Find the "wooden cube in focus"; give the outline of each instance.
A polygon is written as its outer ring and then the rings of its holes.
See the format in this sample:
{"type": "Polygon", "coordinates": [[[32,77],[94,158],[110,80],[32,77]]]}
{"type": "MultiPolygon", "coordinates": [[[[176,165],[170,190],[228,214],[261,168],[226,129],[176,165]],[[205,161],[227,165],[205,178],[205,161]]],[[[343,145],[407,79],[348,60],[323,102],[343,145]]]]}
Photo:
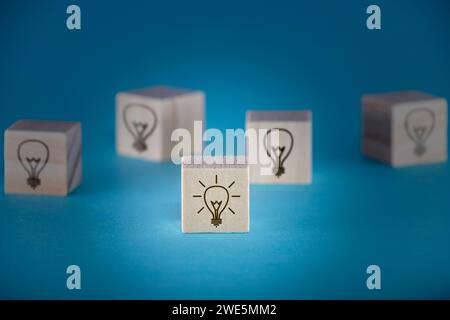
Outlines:
{"type": "Polygon", "coordinates": [[[194,157],[183,157],[181,178],[182,190],[182,231],[186,233],[241,233],[249,231],[249,169],[244,157],[206,157],[196,156],[194,157]]]}

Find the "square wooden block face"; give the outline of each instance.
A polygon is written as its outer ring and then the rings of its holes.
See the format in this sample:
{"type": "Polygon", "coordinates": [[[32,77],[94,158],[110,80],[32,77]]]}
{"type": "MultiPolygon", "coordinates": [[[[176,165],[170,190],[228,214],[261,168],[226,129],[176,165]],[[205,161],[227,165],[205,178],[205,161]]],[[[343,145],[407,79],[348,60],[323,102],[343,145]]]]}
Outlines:
{"type": "Polygon", "coordinates": [[[76,122],[36,121],[26,120],[17,122],[5,131],[5,142],[4,146],[5,156],[5,193],[18,194],[49,195],[66,195],[81,183],[82,175],[81,144],[81,124],[76,122]]]}
{"type": "Polygon", "coordinates": [[[250,182],[256,184],[309,184],[312,180],[312,115],[310,111],[269,111],[259,112],[251,111],[247,113],[247,119],[246,130],[255,129],[258,142],[247,138],[247,150],[250,161],[258,160],[256,164],[250,163],[250,182]]]}
{"type": "Polygon", "coordinates": [[[442,162],[447,161],[447,133],[448,129],[447,110],[447,100],[417,91],[404,91],[371,95],[367,95],[362,98],[363,110],[363,153],[368,157],[388,163],[395,167],[442,162]]]}
{"type": "Polygon", "coordinates": [[[443,162],[447,161],[447,102],[443,99],[435,99],[431,100],[415,102],[395,105],[392,110],[393,135],[392,138],[392,166],[399,166],[443,162]]]}
{"type": "Polygon", "coordinates": [[[164,123],[168,124],[171,120],[167,108],[164,107],[164,103],[160,101],[142,96],[123,93],[119,93],[116,99],[116,146],[119,153],[123,155],[156,161],[161,161],[166,159],[167,150],[166,150],[163,142],[164,132],[164,123]]]}
{"type": "Polygon", "coordinates": [[[222,165],[209,165],[205,164],[199,165],[187,165],[183,162],[182,169],[182,231],[186,233],[243,233],[249,231],[249,172],[248,165],[244,164],[222,165]]]}
{"type": "MultiPolygon", "coordinates": [[[[188,129],[192,137],[194,133],[194,121],[203,121],[204,113],[204,94],[199,91],[192,91],[161,86],[130,91],[117,94],[116,101],[116,147],[119,154],[154,161],[165,161],[171,159],[171,152],[175,142],[171,141],[172,132],[178,128],[188,129]]],[[[197,150],[193,152],[201,152],[201,149],[197,150]]]]}

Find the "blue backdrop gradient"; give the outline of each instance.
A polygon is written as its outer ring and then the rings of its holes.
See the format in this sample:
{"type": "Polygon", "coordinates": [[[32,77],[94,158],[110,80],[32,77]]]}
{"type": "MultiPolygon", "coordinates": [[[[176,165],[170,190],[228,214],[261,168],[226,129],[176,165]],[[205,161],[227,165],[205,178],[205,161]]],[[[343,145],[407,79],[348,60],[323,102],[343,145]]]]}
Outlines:
{"type": "Polygon", "coordinates": [[[73,1],[17,1],[0,2],[0,127],[2,132],[17,119],[81,120],[83,127],[83,184],[69,197],[10,196],[3,193],[3,171],[0,190],[0,298],[27,299],[123,298],[128,299],[329,298],[333,299],[450,298],[450,166],[445,164],[396,169],[362,158],[360,150],[360,98],[363,93],[416,89],[450,99],[450,2],[445,0],[375,1],[382,9],[382,31],[369,31],[366,27],[366,8],[373,1],[136,1],[75,1],[82,11],[82,31],[66,30],[66,8],[73,1]],[[170,163],[150,163],[116,156],[114,142],[114,98],[117,91],[160,84],[205,90],[207,97],[207,128],[243,128],[246,109],[312,109],[314,120],[314,173],[312,186],[251,186],[251,230],[249,234],[194,235],[180,233],[180,168],[170,163]],[[82,267],[82,291],[67,291],[65,270],[70,263],[82,267]],[[369,291],[366,287],[366,267],[372,263],[382,267],[382,291],[369,291]]]}

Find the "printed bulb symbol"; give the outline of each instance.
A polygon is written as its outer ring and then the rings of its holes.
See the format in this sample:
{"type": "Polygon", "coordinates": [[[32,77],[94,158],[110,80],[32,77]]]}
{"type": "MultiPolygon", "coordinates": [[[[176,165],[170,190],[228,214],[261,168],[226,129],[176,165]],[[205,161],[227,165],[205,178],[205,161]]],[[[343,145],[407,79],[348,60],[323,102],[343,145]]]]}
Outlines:
{"type": "MultiPolygon", "coordinates": [[[[222,215],[227,208],[234,216],[236,213],[232,208],[228,206],[230,198],[230,194],[229,189],[235,185],[236,181],[233,181],[226,187],[218,184],[218,177],[219,176],[215,175],[215,184],[208,186],[200,180],[198,181],[201,186],[205,189],[202,194],[194,194],[192,198],[202,198],[205,205],[200,208],[196,213],[199,214],[206,208],[210,213],[212,217],[211,224],[217,227],[222,224],[222,215]]],[[[240,198],[240,195],[236,194],[232,194],[231,197],[234,198],[240,198]]]]}
{"type": "Polygon", "coordinates": [[[40,174],[45,167],[48,161],[49,157],[49,149],[47,145],[42,141],[32,139],[34,140],[26,140],[20,143],[18,147],[17,152],[18,159],[22,166],[25,170],[28,175],[27,184],[33,189],[40,185],[41,181],[39,177],[40,174]]]}
{"type": "Polygon", "coordinates": [[[123,119],[125,126],[130,133],[134,139],[133,143],[133,147],[137,152],[141,153],[147,150],[147,146],[146,141],[152,134],[156,128],[157,124],[157,117],[155,111],[149,107],[145,105],[141,104],[130,104],[125,107],[123,113],[123,119]]]}
{"type": "Polygon", "coordinates": [[[227,205],[229,201],[229,192],[224,186],[214,185],[207,188],[204,193],[204,202],[207,208],[212,215],[211,223],[217,228],[222,222],[221,216],[227,205]]]}
{"type": "Polygon", "coordinates": [[[425,144],[433,130],[435,125],[435,114],[431,110],[427,109],[417,109],[412,111],[406,116],[405,121],[405,128],[408,136],[415,144],[414,153],[419,157],[423,156],[426,152],[426,148],[425,144]]]}
{"type": "Polygon", "coordinates": [[[281,128],[273,128],[268,130],[264,137],[264,146],[266,150],[267,154],[270,158],[272,162],[272,166],[273,174],[278,178],[285,173],[284,163],[290,154],[292,150],[293,146],[293,136],[287,129],[281,128]]]}

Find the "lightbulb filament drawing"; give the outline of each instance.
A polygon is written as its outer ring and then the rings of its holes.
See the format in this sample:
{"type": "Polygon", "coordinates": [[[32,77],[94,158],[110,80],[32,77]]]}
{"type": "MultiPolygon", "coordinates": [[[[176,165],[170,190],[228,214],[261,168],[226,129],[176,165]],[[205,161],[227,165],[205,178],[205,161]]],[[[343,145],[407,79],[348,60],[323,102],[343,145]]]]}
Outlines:
{"type": "Polygon", "coordinates": [[[203,194],[197,194],[192,196],[195,198],[203,198],[204,204],[197,212],[199,215],[206,207],[212,216],[211,220],[211,224],[217,227],[222,224],[222,216],[224,212],[227,208],[233,215],[236,212],[230,207],[228,205],[230,197],[240,197],[240,195],[230,195],[229,189],[232,188],[236,181],[234,181],[226,187],[218,184],[218,177],[219,176],[215,175],[215,183],[207,187],[202,181],[198,181],[201,186],[205,189],[203,194]]]}
{"type": "Polygon", "coordinates": [[[27,184],[34,190],[42,183],[39,177],[42,171],[48,163],[50,153],[49,152],[49,147],[43,142],[39,140],[33,139],[25,140],[20,143],[17,150],[17,156],[20,163],[28,175],[27,180],[27,184]]]}
{"type": "Polygon", "coordinates": [[[429,109],[425,108],[421,108],[412,111],[408,113],[405,119],[405,129],[408,136],[415,144],[414,153],[416,156],[421,157],[425,154],[427,150],[425,144],[427,140],[433,131],[435,124],[435,116],[434,112],[429,109]]]}
{"type": "Polygon", "coordinates": [[[137,152],[141,153],[147,150],[147,145],[146,141],[153,133],[156,128],[157,124],[157,117],[155,111],[146,105],[140,104],[129,104],[125,106],[123,113],[123,119],[125,126],[132,136],[134,140],[132,146],[137,152]]]}
{"type": "Polygon", "coordinates": [[[266,151],[267,155],[271,160],[272,164],[272,170],[274,175],[278,178],[284,174],[285,170],[284,163],[289,156],[292,150],[294,141],[291,132],[286,129],[282,128],[270,128],[264,136],[263,144],[266,151]],[[272,139],[277,136],[278,134],[278,139],[272,139]]]}

